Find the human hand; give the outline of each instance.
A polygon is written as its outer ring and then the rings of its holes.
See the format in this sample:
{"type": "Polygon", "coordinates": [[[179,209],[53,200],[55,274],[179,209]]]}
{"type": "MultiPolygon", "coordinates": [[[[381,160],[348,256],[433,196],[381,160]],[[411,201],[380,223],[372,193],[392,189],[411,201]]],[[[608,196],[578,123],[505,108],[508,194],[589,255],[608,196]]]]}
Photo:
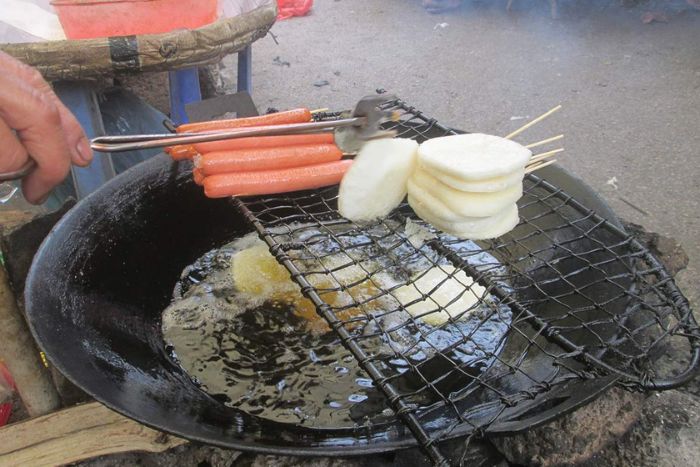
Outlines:
{"type": "Polygon", "coordinates": [[[4,53],[0,51],[0,127],[0,173],[8,172],[20,169],[32,158],[37,166],[22,180],[22,187],[25,198],[31,203],[38,204],[44,201],[54,187],[63,181],[68,173],[71,162],[79,166],[88,166],[92,159],[92,153],[89,142],[75,117],[61,102],[39,72],[4,53]]]}

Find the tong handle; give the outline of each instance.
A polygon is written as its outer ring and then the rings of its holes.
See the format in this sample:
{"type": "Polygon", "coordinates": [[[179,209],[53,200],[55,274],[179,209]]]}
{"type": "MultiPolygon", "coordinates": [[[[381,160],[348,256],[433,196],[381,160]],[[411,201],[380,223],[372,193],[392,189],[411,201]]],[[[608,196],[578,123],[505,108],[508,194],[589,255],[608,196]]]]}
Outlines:
{"type": "Polygon", "coordinates": [[[104,136],[91,139],[91,149],[100,152],[119,152],[198,143],[257,136],[271,136],[306,133],[320,130],[363,125],[367,122],[366,117],[354,117],[346,119],[327,121],[254,127],[203,133],[192,133],[153,135],[114,136],[104,136]]]}
{"type": "Polygon", "coordinates": [[[27,175],[35,168],[36,164],[34,160],[30,158],[27,163],[19,169],[11,172],[0,173],[0,182],[12,181],[20,179],[27,175]]]}

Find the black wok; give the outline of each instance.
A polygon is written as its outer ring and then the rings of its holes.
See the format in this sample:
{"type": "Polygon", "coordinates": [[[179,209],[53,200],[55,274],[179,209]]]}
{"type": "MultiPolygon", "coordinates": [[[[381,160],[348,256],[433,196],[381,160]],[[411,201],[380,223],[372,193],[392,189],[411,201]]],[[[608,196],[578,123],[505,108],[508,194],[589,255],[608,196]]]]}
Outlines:
{"type": "MultiPolygon", "coordinates": [[[[205,199],[200,188],[192,183],[189,164],[172,162],[167,156],[160,155],[125,172],[76,205],[54,228],[36,255],[26,285],[27,317],[37,341],[55,367],[90,395],[115,410],[142,423],[183,437],[232,448],[282,454],[340,455],[385,451],[415,444],[414,438],[397,423],[372,430],[364,428],[329,430],[306,429],[259,419],[228,407],[198,389],[165,351],[160,332],[160,314],[170,301],[174,285],[184,267],[209,250],[251,230],[230,201],[205,199]]],[[[517,411],[492,430],[511,431],[530,426],[577,407],[601,392],[613,380],[603,379],[561,386],[519,407],[517,411]]],[[[542,174],[615,223],[613,212],[584,184],[556,167],[542,174]]]]}

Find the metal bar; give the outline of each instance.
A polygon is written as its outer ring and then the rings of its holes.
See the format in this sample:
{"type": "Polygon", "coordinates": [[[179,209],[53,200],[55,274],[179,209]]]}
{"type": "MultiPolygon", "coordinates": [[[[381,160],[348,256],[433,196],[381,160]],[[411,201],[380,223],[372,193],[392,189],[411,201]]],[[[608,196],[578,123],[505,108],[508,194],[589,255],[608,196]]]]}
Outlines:
{"type": "Polygon", "coordinates": [[[331,328],[339,337],[344,346],[348,349],[361,367],[368,374],[383,393],[393,410],[415,437],[424,452],[435,466],[448,467],[449,463],[425,431],[415,413],[416,408],[411,407],[403,401],[399,392],[387,381],[381,370],[374,365],[362,349],[352,338],[346,329],[342,326],[343,322],[334,315],[330,307],[318,294],[313,286],[304,278],[299,270],[286,255],[280,246],[268,233],[264,226],[239,198],[232,198],[232,202],[255,228],[261,238],[267,243],[278,262],[284,266],[289,271],[291,276],[300,286],[303,294],[311,300],[315,306],[318,314],[325,319],[331,328]]]}
{"type": "MultiPolygon", "coordinates": [[[[73,112],[86,134],[87,138],[94,138],[105,134],[103,123],[95,91],[89,83],[73,82],[60,82],[54,84],[54,90],[63,103],[73,112]]],[[[115,176],[115,172],[110,154],[95,154],[91,166],[82,168],[78,167],[72,167],[72,176],[78,198],[81,199],[96,190],[108,180],[115,176]]]]}
{"type": "Polygon", "coordinates": [[[171,120],[177,124],[181,124],[189,122],[185,107],[189,103],[201,101],[201,93],[198,72],[197,68],[188,68],[169,72],[170,102],[170,112],[171,120]]]}
{"type": "Polygon", "coordinates": [[[238,53],[237,76],[237,92],[243,92],[252,93],[252,46],[250,44],[238,53]]]}

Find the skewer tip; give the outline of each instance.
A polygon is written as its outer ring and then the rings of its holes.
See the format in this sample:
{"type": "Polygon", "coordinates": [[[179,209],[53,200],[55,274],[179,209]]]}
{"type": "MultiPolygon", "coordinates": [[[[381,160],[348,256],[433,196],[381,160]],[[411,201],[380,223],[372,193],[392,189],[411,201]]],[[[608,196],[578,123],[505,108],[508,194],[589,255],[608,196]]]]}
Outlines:
{"type": "Polygon", "coordinates": [[[505,139],[510,139],[518,135],[529,128],[543,120],[562,108],[561,103],[555,107],[524,125],[518,129],[514,131],[505,137],[505,139]]]}

